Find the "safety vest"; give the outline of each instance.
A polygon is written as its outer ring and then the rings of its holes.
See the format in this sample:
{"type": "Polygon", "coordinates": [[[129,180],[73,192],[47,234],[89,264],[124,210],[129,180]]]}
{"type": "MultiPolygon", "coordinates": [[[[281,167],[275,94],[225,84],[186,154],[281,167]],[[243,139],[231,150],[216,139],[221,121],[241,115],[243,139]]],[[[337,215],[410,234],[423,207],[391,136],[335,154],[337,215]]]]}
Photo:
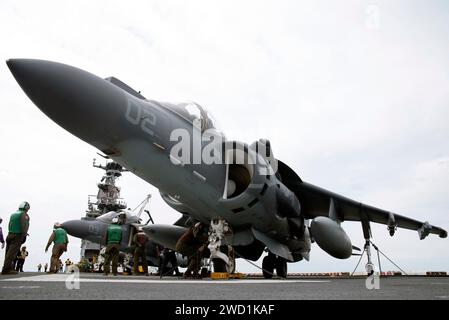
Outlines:
{"type": "Polygon", "coordinates": [[[118,225],[112,224],[108,226],[107,239],[107,244],[119,244],[121,240],[122,236],[122,231],[120,226],[118,225]]]}
{"type": "Polygon", "coordinates": [[[61,228],[56,228],[54,231],[55,235],[54,242],[55,246],[57,244],[63,244],[67,243],[67,234],[65,230],[61,228]]]}
{"type": "Polygon", "coordinates": [[[11,215],[9,223],[9,233],[19,234],[22,233],[21,217],[24,212],[24,211],[19,210],[11,215]]]}

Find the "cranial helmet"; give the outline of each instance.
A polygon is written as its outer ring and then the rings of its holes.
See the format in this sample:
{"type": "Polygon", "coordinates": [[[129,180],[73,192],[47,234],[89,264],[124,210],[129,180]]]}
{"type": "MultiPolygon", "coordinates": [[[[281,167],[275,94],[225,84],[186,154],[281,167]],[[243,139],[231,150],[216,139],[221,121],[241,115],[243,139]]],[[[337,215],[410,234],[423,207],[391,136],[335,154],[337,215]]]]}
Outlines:
{"type": "Polygon", "coordinates": [[[30,208],[30,204],[27,202],[26,201],[22,202],[19,206],[19,210],[23,210],[28,211],[30,208]]]}

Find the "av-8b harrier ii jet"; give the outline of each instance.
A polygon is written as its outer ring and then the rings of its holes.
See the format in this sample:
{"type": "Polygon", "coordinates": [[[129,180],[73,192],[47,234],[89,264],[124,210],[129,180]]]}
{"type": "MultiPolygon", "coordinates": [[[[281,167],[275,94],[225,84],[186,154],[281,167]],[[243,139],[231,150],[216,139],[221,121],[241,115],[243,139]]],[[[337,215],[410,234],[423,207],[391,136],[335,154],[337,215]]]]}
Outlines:
{"type": "MultiPolygon", "coordinates": [[[[269,140],[262,139],[249,145],[236,141],[227,141],[223,133],[218,130],[210,113],[196,103],[171,104],[149,100],[116,78],[103,79],[85,71],[63,64],[47,61],[27,59],[10,59],[7,64],[17,81],[28,96],[47,116],[71,133],[95,147],[115,161],[160,190],[162,198],[173,208],[194,222],[202,222],[210,226],[209,246],[212,258],[224,260],[227,271],[233,270],[235,256],[255,261],[267,250],[268,254],[263,260],[264,276],[271,277],[274,271],[281,277],[287,276],[287,263],[309,258],[311,243],[315,241],[324,251],[336,258],[345,259],[351,257],[354,247],[340,224],[345,221],[360,221],[366,242],[365,247],[370,265],[370,222],[386,224],[389,232],[393,237],[397,227],[418,231],[420,240],[432,233],[446,239],[448,233],[441,228],[397,214],[363,204],[305,182],[288,165],[274,157],[269,140]]],[[[144,229],[153,240],[173,249],[178,238],[185,228],[181,226],[151,225],[144,229]]]]}

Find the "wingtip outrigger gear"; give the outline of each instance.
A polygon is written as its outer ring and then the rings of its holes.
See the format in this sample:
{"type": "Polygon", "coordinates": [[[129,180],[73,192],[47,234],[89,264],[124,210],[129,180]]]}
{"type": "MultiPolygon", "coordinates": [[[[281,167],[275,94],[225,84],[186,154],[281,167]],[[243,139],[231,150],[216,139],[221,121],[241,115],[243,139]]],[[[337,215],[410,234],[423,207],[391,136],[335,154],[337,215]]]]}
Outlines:
{"type": "MultiPolygon", "coordinates": [[[[371,241],[372,235],[370,225],[370,221],[366,217],[361,220],[362,226],[365,242],[364,249],[356,266],[351,275],[352,277],[355,272],[365,252],[366,252],[367,256],[367,263],[365,266],[368,278],[369,277],[374,274],[375,270],[374,265],[372,261],[371,254],[371,244],[375,250],[376,249],[379,268],[379,273],[382,273],[380,258],[380,254],[381,254],[401,271],[405,276],[407,273],[388,257],[371,241]]],[[[393,235],[396,227],[393,214],[390,214],[390,219],[388,224],[388,228],[391,236],[392,230],[390,229],[394,228],[393,235]]],[[[422,225],[423,233],[427,232],[427,236],[430,231],[431,227],[427,222],[422,225]]],[[[420,232],[420,230],[417,231],[420,232]]],[[[421,232],[420,235],[421,238],[421,232]]]]}
{"type": "Polygon", "coordinates": [[[370,248],[371,243],[370,238],[371,240],[371,234],[370,223],[368,219],[362,219],[362,226],[365,242],[364,248],[364,252],[366,252],[367,256],[367,263],[365,266],[366,271],[368,276],[371,276],[374,272],[374,265],[371,259],[371,246],[370,248]]]}

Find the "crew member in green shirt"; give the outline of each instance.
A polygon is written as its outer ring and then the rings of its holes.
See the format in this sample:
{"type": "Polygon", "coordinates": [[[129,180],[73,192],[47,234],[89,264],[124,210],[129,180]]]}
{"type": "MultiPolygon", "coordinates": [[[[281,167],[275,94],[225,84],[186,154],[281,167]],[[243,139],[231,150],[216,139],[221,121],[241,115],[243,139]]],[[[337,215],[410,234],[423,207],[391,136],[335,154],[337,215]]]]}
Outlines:
{"type": "Polygon", "coordinates": [[[120,251],[120,244],[122,237],[122,231],[121,226],[117,223],[119,222],[118,218],[113,218],[112,223],[108,227],[106,237],[106,244],[107,244],[105,252],[104,271],[104,275],[108,275],[110,271],[110,265],[112,260],[112,272],[114,276],[117,276],[117,270],[120,251]]]}
{"type": "Polygon", "coordinates": [[[26,242],[27,233],[29,228],[29,215],[27,214],[30,208],[30,204],[27,202],[22,202],[19,206],[18,211],[12,214],[10,218],[8,231],[8,235],[6,239],[6,247],[4,263],[2,271],[2,274],[17,274],[12,265],[14,260],[19,252],[21,245],[26,242]]]}
{"type": "Polygon", "coordinates": [[[50,268],[49,273],[57,273],[60,267],[59,260],[61,255],[67,250],[68,240],[67,232],[63,229],[59,223],[54,223],[54,229],[48,241],[45,251],[47,253],[48,249],[52,242],[54,243],[52,253],[50,264],[50,268]]]}

